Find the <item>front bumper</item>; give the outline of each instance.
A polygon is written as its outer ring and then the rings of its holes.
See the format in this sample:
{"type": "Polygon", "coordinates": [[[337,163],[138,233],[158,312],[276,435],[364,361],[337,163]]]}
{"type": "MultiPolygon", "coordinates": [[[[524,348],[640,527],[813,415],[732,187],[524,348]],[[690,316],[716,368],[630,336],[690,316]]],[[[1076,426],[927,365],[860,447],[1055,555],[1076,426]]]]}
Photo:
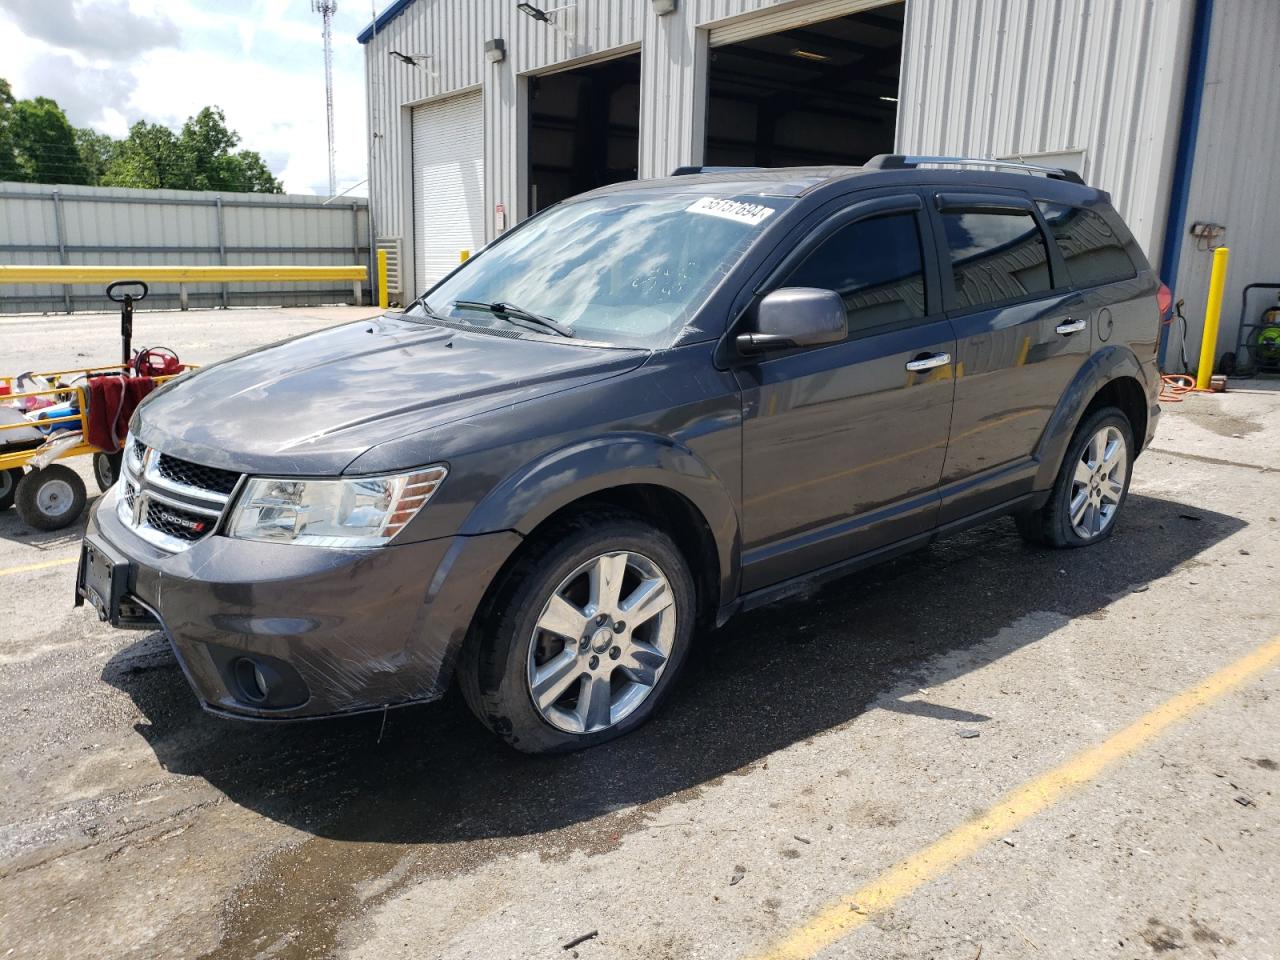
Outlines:
{"type": "Polygon", "coordinates": [[[209,537],[173,555],[143,541],[116,518],[114,490],[94,506],[85,539],[129,560],[127,597],[153,613],[170,640],[185,675],[206,710],[249,719],[302,719],[437,699],[449,683],[457,653],[486,587],[521,539],[513,532],[446,538],[367,550],[342,550],[209,537]],[[256,699],[246,691],[244,662],[262,664],[277,695],[256,699]]]}

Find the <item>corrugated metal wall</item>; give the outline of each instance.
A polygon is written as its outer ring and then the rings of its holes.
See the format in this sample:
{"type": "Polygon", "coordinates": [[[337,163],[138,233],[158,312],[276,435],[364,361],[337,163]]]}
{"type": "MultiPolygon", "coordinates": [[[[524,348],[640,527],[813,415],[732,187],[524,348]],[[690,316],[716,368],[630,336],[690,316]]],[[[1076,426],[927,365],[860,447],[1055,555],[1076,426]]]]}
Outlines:
{"type": "Polygon", "coordinates": [[[490,239],[495,233],[495,205],[503,204],[508,227],[526,214],[527,194],[524,139],[527,126],[527,75],[642,50],[639,176],[664,176],[677,166],[702,161],[707,29],[721,22],[760,10],[815,5],[825,17],[894,0],[681,0],[675,13],[658,18],[649,0],[581,0],[556,27],[534,21],[505,0],[416,0],[377,31],[366,47],[366,74],[371,100],[371,191],[377,236],[401,238],[406,268],[412,261],[412,199],[409,195],[408,106],[481,86],[485,95],[486,230],[490,239]],[[505,63],[489,64],[482,55],[485,40],[504,38],[508,54],[505,63]],[[390,51],[431,56],[425,67],[411,67],[389,56],[390,51]]]}
{"type": "MultiPolygon", "coordinates": [[[[1185,228],[1198,220],[1226,225],[1225,241],[1231,251],[1217,356],[1233,348],[1240,319],[1240,297],[1244,285],[1254,282],[1280,282],[1280,176],[1274,171],[1280,151],[1280,83],[1274,61],[1280,48],[1280,4],[1273,0],[1217,0],[1214,7],[1204,93],[1185,228]]],[[[1212,253],[1198,248],[1196,239],[1184,232],[1175,295],[1185,299],[1189,331],[1188,355],[1193,366],[1197,362],[1212,253]]],[[[1258,294],[1250,302],[1251,321],[1276,298],[1258,294]]],[[[1177,354],[1175,344],[1169,355],[1171,365],[1177,354]]]]}
{"type": "MultiPolygon", "coordinates": [[[[0,264],[149,265],[368,265],[367,200],[342,198],[327,204],[311,196],[242,194],[0,183],[0,264]]],[[[0,287],[0,312],[55,312],[73,308],[100,310],[107,304],[99,287],[4,285],[0,287]]],[[[351,285],[325,282],[317,284],[286,284],[276,291],[261,284],[227,285],[227,305],[309,304],[350,299],[351,285]]],[[[193,284],[187,288],[192,306],[224,304],[222,284],[193,284]]],[[[174,307],[178,298],[177,285],[161,283],[139,308],[174,307]]]]}
{"type": "Polygon", "coordinates": [[[1083,178],[1108,191],[1153,263],[1159,260],[1184,82],[1191,2],[1183,0],[909,0],[897,137],[899,151],[994,157],[1083,150],[1083,178]]]}

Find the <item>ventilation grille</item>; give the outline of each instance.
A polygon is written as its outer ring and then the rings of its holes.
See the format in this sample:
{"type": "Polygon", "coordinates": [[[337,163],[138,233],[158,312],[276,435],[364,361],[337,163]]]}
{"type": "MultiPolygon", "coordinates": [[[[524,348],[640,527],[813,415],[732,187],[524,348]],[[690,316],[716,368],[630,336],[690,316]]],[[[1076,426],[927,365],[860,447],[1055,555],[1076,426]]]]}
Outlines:
{"type": "Polygon", "coordinates": [[[228,496],[234,489],[241,475],[237,472],[200,465],[161,453],[158,457],[158,470],[161,476],[174,482],[228,496]]]}

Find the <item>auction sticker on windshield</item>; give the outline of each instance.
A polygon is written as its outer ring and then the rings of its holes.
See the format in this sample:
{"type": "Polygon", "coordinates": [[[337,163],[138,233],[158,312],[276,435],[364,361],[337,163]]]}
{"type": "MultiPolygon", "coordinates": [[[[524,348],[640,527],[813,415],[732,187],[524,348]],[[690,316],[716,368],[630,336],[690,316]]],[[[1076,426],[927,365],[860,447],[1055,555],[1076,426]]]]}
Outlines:
{"type": "Polygon", "coordinates": [[[762,204],[740,201],[718,197],[702,197],[688,207],[687,211],[719,217],[755,226],[759,224],[774,212],[773,208],[762,204]]]}

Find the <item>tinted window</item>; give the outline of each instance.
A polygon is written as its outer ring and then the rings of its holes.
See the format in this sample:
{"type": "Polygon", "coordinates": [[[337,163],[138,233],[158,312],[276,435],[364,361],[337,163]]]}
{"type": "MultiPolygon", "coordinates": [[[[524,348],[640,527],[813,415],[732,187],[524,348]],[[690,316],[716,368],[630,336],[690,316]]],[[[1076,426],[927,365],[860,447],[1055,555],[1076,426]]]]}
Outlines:
{"type": "Polygon", "coordinates": [[[1088,210],[1055,203],[1041,202],[1040,207],[1064,259],[1073,284],[1077,286],[1095,286],[1130,279],[1136,276],[1137,269],[1125,250],[1122,241],[1104,218],[1088,210]]]}
{"type": "Polygon", "coordinates": [[[973,307],[1020,298],[1051,289],[1046,246],[1041,231],[1030,212],[987,212],[949,211],[942,215],[951,258],[956,307],[973,307]]]}
{"type": "Polygon", "coordinates": [[[839,229],[819,245],[788,278],[785,285],[816,287],[837,291],[844,300],[851,334],[868,329],[925,317],[925,294],[920,237],[915,214],[894,214],[856,221],[839,229]]]}

